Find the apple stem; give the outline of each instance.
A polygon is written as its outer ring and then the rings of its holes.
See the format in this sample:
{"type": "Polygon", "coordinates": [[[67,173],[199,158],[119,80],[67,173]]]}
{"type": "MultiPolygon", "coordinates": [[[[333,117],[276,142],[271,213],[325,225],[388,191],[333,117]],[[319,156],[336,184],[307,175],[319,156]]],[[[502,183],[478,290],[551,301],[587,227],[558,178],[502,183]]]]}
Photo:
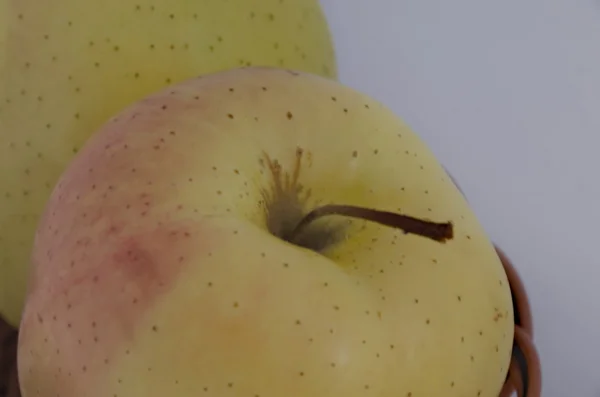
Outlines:
{"type": "Polygon", "coordinates": [[[449,239],[453,239],[453,226],[452,222],[438,223],[417,218],[390,212],[349,205],[339,205],[331,204],[319,207],[308,213],[296,226],[290,235],[288,241],[294,241],[297,236],[302,232],[305,227],[315,220],[324,216],[331,215],[339,215],[363,219],[399,229],[403,230],[405,234],[412,234],[428,238],[438,242],[444,242],[449,239]]]}

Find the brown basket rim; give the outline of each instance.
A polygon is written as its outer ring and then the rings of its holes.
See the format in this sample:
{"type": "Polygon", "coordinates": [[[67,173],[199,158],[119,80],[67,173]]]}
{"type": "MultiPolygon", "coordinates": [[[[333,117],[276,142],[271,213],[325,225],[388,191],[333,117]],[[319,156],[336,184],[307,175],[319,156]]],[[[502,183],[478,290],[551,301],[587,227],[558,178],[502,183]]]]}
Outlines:
{"type": "Polygon", "coordinates": [[[533,338],[533,319],[528,297],[524,284],[510,259],[498,246],[494,245],[497,253],[506,272],[511,290],[515,315],[514,344],[513,353],[505,383],[499,397],[510,397],[515,391],[519,397],[541,397],[541,362],[533,338]]]}
{"type": "MultiPolygon", "coordinates": [[[[518,397],[541,397],[541,382],[542,374],[540,357],[534,343],[534,331],[533,318],[528,296],[525,286],[513,263],[503,250],[494,243],[494,247],[506,273],[512,295],[515,320],[513,351],[506,379],[499,397],[511,397],[515,391],[518,397]]],[[[450,172],[444,167],[446,173],[466,200],[466,195],[450,172]]]]}

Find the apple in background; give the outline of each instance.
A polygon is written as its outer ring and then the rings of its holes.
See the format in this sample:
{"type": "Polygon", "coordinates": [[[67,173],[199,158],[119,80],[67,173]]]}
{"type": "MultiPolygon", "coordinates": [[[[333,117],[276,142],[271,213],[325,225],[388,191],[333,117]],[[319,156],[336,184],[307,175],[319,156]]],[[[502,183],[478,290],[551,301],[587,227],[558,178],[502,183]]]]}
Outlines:
{"type": "Polygon", "coordinates": [[[283,66],[335,78],[336,68],[333,47],[326,21],[317,0],[110,0],[94,3],[78,0],[0,0],[0,147],[0,286],[0,312],[14,325],[18,324],[24,299],[27,268],[34,232],[41,212],[60,174],[92,132],[122,108],[160,88],[198,75],[246,65],[283,66]]]}
{"type": "Polygon", "coordinates": [[[400,119],[379,102],[337,82],[311,74],[273,68],[250,67],[213,74],[168,87],[128,107],[99,130],[65,171],[47,206],[36,237],[29,293],[21,326],[18,360],[23,397],[34,397],[39,389],[49,396],[74,397],[251,396],[322,397],[357,396],[406,397],[464,396],[497,397],[507,372],[513,340],[513,316],[509,284],[497,254],[474,213],[427,146],[400,119]]]}

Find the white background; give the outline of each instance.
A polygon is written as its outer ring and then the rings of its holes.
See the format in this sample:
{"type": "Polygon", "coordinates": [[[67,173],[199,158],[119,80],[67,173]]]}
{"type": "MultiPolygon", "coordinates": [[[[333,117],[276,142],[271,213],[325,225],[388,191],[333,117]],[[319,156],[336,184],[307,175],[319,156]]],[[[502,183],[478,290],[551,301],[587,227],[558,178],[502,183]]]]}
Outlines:
{"type": "Polygon", "coordinates": [[[534,316],[535,340],[543,362],[543,397],[600,397],[600,201],[600,0],[322,0],[335,38],[341,81],[372,96],[390,107],[419,133],[459,182],[491,238],[503,248],[513,260],[528,290],[534,316]]]}

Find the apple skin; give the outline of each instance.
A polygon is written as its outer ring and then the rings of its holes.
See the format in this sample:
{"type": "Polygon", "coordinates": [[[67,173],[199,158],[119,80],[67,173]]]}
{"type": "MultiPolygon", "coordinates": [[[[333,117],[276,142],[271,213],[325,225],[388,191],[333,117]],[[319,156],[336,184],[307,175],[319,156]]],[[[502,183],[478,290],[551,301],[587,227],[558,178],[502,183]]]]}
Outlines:
{"type": "Polygon", "coordinates": [[[23,305],[28,261],[39,216],[60,174],[92,132],[124,107],[167,85],[203,74],[246,65],[283,66],[335,78],[337,72],[333,46],[326,20],[317,0],[106,0],[95,6],[80,0],[0,0],[0,23],[0,46],[0,167],[0,263],[0,312],[13,326],[18,324],[23,305]]]}
{"type": "Polygon", "coordinates": [[[21,326],[18,361],[23,397],[34,397],[37,390],[63,397],[255,396],[324,397],[355,396],[405,397],[466,396],[497,397],[507,372],[513,340],[513,311],[506,275],[490,241],[465,199],[423,141],[383,104],[342,84],[315,75],[277,69],[252,67],[217,73],[173,85],[126,108],[93,136],[63,174],[46,208],[36,236],[29,293],[21,326]],[[320,253],[284,241],[268,232],[264,202],[280,180],[286,193],[301,186],[306,210],[327,203],[351,204],[454,223],[454,239],[441,243],[370,222],[335,216],[315,222],[346,226],[344,238],[320,253]]]}

